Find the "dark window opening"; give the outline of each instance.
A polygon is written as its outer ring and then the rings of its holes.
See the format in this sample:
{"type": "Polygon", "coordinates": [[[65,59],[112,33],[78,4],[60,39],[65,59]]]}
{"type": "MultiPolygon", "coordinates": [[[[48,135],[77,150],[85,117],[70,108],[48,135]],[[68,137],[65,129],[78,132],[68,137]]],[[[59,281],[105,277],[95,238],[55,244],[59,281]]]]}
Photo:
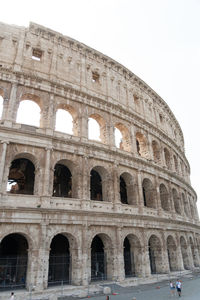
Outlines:
{"type": "Polygon", "coordinates": [[[136,138],[136,144],[137,152],[140,156],[141,155],[140,152],[140,144],[138,140],[136,138]]]}
{"type": "Polygon", "coordinates": [[[21,158],[23,159],[17,159],[12,162],[10,169],[8,178],[7,191],[11,193],[18,194],[27,194],[32,195],[34,191],[35,169],[34,164],[33,166],[32,162],[27,159],[21,158]]]}
{"type": "Polygon", "coordinates": [[[32,59],[38,61],[40,61],[42,56],[42,51],[39,49],[33,49],[32,52],[32,59]]]}
{"type": "Polygon", "coordinates": [[[132,252],[131,254],[131,248],[130,243],[127,237],[126,237],[124,241],[124,265],[125,273],[125,277],[132,277],[136,276],[135,271],[134,256],[132,252]]]}
{"type": "Polygon", "coordinates": [[[147,206],[146,195],[145,188],[144,187],[142,188],[143,194],[144,206],[147,206]]]}
{"type": "Polygon", "coordinates": [[[50,246],[51,250],[50,249],[49,263],[48,284],[48,286],[64,284],[68,284],[71,283],[70,257],[69,244],[69,243],[67,238],[61,234],[57,234],[53,239],[50,246]]]}
{"type": "Polygon", "coordinates": [[[157,273],[156,270],[156,264],[155,251],[151,246],[150,242],[149,245],[149,254],[150,266],[151,274],[155,274],[157,273]]]}
{"type": "Polygon", "coordinates": [[[9,290],[16,289],[25,288],[26,281],[27,263],[28,244],[25,238],[18,234],[10,234],[3,239],[0,245],[0,290],[9,290]]]}
{"type": "Polygon", "coordinates": [[[120,198],[122,203],[124,204],[128,204],[127,189],[126,184],[122,176],[120,176],[120,198]]]}
{"type": "Polygon", "coordinates": [[[53,194],[54,197],[64,197],[71,198],[72,196],[72,176],[70,170],[65,166],[60,164],[56,164],[54,172],[53,194]]]}
{"type": "Polygon", "coordinates": [[[99,82],[100,75],[96,72],[92,72],[92,82],[99,82]]]}
{"type": "Polygon", "coordinates": [[[94,170],[92,170],[90,176],[90,186],[91,200],[103,201],[102,196],[102,182],[101,177],[98,172],[97,172],[94,170]]]}
{"type": "Polygon", "coordinates": [[[104,251],[104,246],[102,240],[97,236],[93,239],[91,247],[91,281],[104,280],[108,279],[107,278],[106,271],[106,257],[104,251]]]}

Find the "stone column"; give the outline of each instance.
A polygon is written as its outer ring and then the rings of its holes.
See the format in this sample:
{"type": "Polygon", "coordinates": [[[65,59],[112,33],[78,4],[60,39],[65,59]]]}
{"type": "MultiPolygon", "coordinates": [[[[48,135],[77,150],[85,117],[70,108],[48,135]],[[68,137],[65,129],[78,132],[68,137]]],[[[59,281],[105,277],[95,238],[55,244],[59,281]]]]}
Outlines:
{"type": "Polygon", "coordinates": [[[162,255],[161,253],[162,257],[162,273],[169,273],[170,271],[169,265],[169,261],[167,249],[166,241],[164,232],[162,232],[162,246],[161,244],[162,250],[161,248],[162,255]]]}
{"type": "Polygon", "coordinates": [[[123,250],[124,252],[122,237],[122,228],[118,227],[116,228],[117,232],[117,244],[114,250],[114,280],[117,281],[123,281],[125,278],[124,261],[124,255],[123,250]]]}
{"type": "Polygon", "coordinates": [[[50,187],[50,167],[51,151],[54,149],[50,148],[45,148],[46,153],[45,162],[44,178],[43,181],[43,196],[51,196],[50,187]]]}
{"type": "Polygon", "coordinates": [[[138,201],[138,205],[139,213],[142,214],[143,214],[144,202],[143,196],[142,183],[142,179],[141,172],[142,171],[138,170],[138,175],[137,173],[138,179],[138,196],[139,194],[138,201]]]}
{"type": "Polygon", "coordinates": [[[21,30],[20,33],[19,41],[14,41],[16,45],[16,53],[15,57],[14,66],[13,70],[19,72],[17,71],[21,71],[21,67],[23,62],[24,50],[24,44],[26,31],[25,28],[22,32],[21,30]]]}
{"type": "Polygon", "coordinates": [[[155,177],[156,189],[156,205],[158,213],[158,215],[162,215],[163,210],[161,205],[160,190],[159,185],[159,181],[158,176],[155,177]]]}
{"type": "Polygon", "coordinates": [[[132,152],[135,154],[137,154],[136,140],[134,126],[135,125],[131,124],[130,131],[131,145],[132,152]]]}
{"type": "Polygon", "coordinates": [[[143,246],[145,247],[141,247],[142,257],[142,263],[143,261],[142,267],[142,271],[141,276],[144,277],[149,277],[151,274],[150,266],[149,253],[149,249],[148,245],[143,246]]]}
{"type": "Polygon", "coordinates": [[[70,248],[71,258],[72,258],[71,265],[72,272],[71,276],[72,276],[71,280],[73,285],[81,285],[82,277],[82,275],[80,271],[81,269],[82,264],[81,257],[81,249],[79,248],[72,248],[71,250],[70,248]]]}
{"type": "Polygon", "coordinates": [[[81,134],[81,139],[83,142],[88,140],[88,112],[87,107],[82,107],[81,122],[81,126],[80,130],[81,132],[80,136],[81,134]]]}
{"type": "Polygon", "coordinates": [[[10,143],[6,141],[1,141],[2,147],[2,153],[0,163],[0,192],[3,192],[2,187],[3,189],[3,178],[5,163],[6,156],[7,146],[10,143]]]}
{"type": "Polygon", "coordinates": [[[4,125],[8,127],[11,127],[13,122],[15,122],[16,116],[18,111],[14,110],[16,101],[17,101],[17,87],[18,89],[17,83],[13,83],[11,87],[10,94],[10,95],[6,112],[5,112],[4,125]]]}
{"type": "Polygon", "coordinates": [[[177,251],[176,249],[177,257],[177,265],[180,271],[184,270],[184,266],[183,259],[182,255],[180,242],[180,238],[178,234],[176,234],[177,246],[177,251]]]}
{"type": "Polygon", "coordinates": [[[88,227],[87,225],[83,225],[82,228],[82,263],[80,272],[82,275],[82,285],[86,286],[89,285],[89,284],[91,280],[91,245],[88,244],[88,227]]]}
{"type": "Polygon", "coordinates": [[[118,173],[117,168],[118,168],[118,164],[116,162],[113,166],[113,188],[114,204],[121,204],[120,197],[120,182],[118,173]]]}

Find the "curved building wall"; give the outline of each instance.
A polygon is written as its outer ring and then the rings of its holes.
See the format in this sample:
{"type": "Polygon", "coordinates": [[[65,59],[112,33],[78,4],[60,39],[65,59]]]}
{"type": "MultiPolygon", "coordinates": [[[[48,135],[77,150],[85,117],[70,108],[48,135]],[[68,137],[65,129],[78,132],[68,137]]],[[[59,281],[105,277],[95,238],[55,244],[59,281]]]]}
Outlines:
{"type": "MultiPolygon", "coordinates": [[[[16,249],[21,249],[21,244],[27,244],[27,265],[20,273],[24,281],[23,287],[35,286],[38,291],[48,287],[53,281],[50,275],[53,271],[56,284],[56,279],[80,285],[89,283],[93,280],[102,280],[111,279],[123,281],[127,277],[148,277],[155,273],[168,273],[200,266],[200,242],[199,220],[196,205],[196,194],[190,184],[190,167],[184,153],[184,143],[182,131],[175,117],[167,105],[148,85],[127,69],[110,58],[85,45],[32,22],[28,28],[7,25],[0,23],[0,94],[3,98],[3,110],[0,122],[0,190],[1,240],[3,244],[0,256],[6,256],[6,245],[17,239],[16,249]],[[22,100],[33,100],[40,108],[40,122],[39,127],[16,123],[19,106],[22,100]],[[67,110],[73,118],[73,135],[55,131],[57,109],[67,110]],[[100,128],[100,142],[88,139],[88,121],[91,117],[96,120],[100,128]],[[66,276],[60,278],[52,261],[56,253],[66,258],[66,276]],[[115,143],[115,128],[121,131],[122,137],[119,148],[115,143]],[[7,190],[8,179],[16,183],[12,190],[7,190]],[[65,245],[65,251],[61,254],[58,245],[65,245]]],[[[12,273],[12,281],[16,279],[12,273]]]]}

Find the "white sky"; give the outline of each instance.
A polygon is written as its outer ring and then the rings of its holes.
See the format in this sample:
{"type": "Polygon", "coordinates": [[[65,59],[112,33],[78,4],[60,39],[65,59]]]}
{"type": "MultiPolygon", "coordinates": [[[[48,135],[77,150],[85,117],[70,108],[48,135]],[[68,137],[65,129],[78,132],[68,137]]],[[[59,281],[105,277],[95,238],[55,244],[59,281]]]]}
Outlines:
{"type": "Polygon", "coordinates": [[[73,38],[109,56],[125,66],[142,79],[164,99],[171,109],[179,122],[184,134],[186,155],[191,167],[191,176],[192,186],[200,196],[200,182],[199,178],[200,157],[199,153],[200,149],[200,62],[200,0],[59,0],[55,1],[49,0],[38,1],[12,0],[6,0],[1,3],[1,21],[6,23],[24,26],[28,26],[30,21],[43,25],[73,38]]]}

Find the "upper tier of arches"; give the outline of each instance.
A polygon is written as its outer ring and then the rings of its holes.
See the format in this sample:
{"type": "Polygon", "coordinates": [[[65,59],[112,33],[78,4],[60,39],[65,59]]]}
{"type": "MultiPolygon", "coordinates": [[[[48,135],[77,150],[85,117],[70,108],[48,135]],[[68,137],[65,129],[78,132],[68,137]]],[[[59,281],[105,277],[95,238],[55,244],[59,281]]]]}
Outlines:
{"type": "Polygon", "coordinates": [[[65,86],[67,85],[78,90],[99,98],[107,103],[119,105],[123,109],[130,112],[134,112],[138,116],[147,121],[159,127],[168,135],[172,138],[176,138],[178,145],[183,148],[184,142],[182,131],[176,119],[167,104],[145,83],[133,73],[112,59],[93,49],[81,43],[54,31],[34,23],[30,23],[29,28],[11,26],[0,23],[0,31],[2,37],[0,47],[1,67],[8,67],[12,70],[28,73],[33,72],[40,82],[38,87],[41,87],[42,80],[51,80],[52,86],[61,85],[65,86]],[[25,47],[16,47],[20,44],[25,47]],[[9,52],[4,50],[9,48],[9,52]]]}

